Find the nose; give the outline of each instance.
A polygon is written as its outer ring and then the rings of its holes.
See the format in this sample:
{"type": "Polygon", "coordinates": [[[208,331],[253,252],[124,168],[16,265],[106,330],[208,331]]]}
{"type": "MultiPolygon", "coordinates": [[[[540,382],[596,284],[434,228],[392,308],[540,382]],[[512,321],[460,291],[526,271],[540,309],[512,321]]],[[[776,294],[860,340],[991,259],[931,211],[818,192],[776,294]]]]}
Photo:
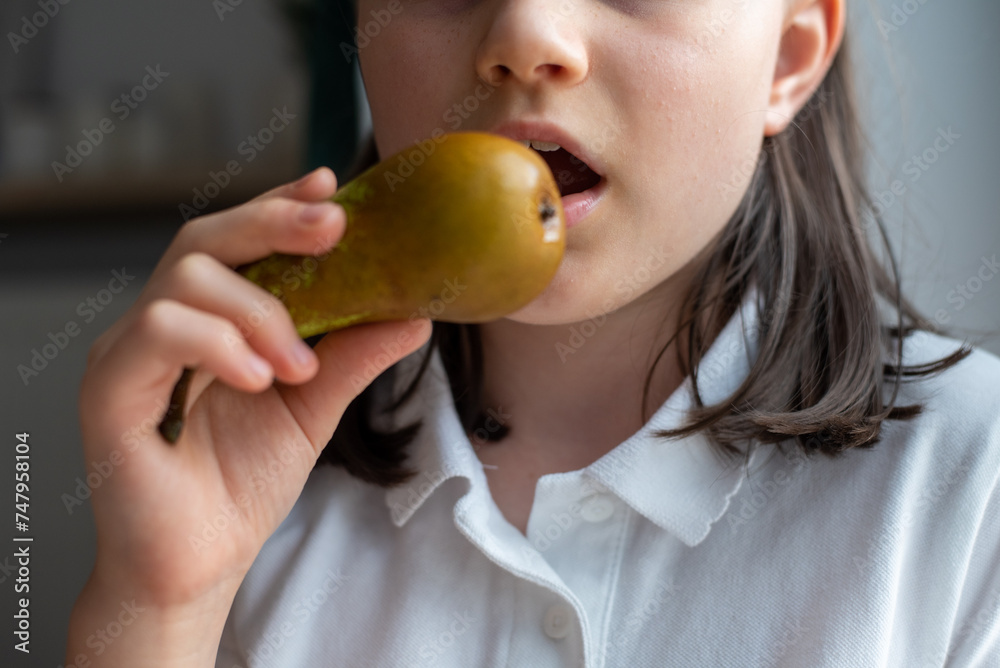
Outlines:
{"type": "Polygon", "coordinates": [[[499,6],[486,34],[478,48],[476,56],[477,73],[484,80],[496,86],[515,80],[530,86],[546,81],[566,86],[576,84],[586,78],[589,70],[588,56],[578,20],[583,17],[580,3],[569,0],[499,0],[499,6]]]}

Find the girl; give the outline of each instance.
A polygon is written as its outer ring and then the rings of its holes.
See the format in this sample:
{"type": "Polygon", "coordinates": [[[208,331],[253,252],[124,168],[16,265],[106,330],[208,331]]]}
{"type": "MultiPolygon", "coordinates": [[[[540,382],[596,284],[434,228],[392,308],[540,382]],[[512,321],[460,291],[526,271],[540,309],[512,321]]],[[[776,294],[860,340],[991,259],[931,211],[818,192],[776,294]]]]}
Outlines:
{"type": "Polygon", "coordinates": [[[159,414],[183,366],[198,366],[185,431],[175,447],[149,432],[92,498],[99,539],[96,564],[72,612],[67,664],[81,666],[763,666],[1000,666],[1000,400],[1000,360],[941,337],[899,295],[893,273],[877,266],[865,235],[880,228],[864,189],[844,39],[845,0],[358,0],[359,22],[382,16],[380,32],[359,53],[379,156],[388,156],[437,130],[479,130],[532,142],[559,177],[569,225],[567,253],[555,279],[539,299],[510,317],[480,326],[433,325],[422,319],[362,326],[326,335],[313,349],[297,339],[288,313],[230,268],[276,251],[319,255],[338,242],[345,213],[327,200],[337,184],[326,168],[233,209],[191,221],[178,233],[132,310],[94,344],[81,392],[82,426],[87,459],[107,459],[134,425],[159,414]],[[119,637],[95,650],[87,636],[120,616],[124,606],[133,611],[119,637]]]}

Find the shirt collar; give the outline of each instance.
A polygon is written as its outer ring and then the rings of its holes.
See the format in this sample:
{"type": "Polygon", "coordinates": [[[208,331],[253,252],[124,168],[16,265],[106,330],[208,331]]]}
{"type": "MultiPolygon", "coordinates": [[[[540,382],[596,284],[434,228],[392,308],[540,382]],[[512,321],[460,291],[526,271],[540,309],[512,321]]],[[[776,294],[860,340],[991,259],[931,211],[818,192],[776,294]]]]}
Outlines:
{"type": "MultiPolygon", "coordinates": [[[[638,432],[582,471],[650,521],[673,534],[690,547],[701,542],[726,509],[743,481],[741,461],[724,460],[717,448],[702,433],[671,440],[656,437],[653,432],[683,426],[687,411],[695,405],[690,375],[638,432]]],[[[387,490],[386,499],[393,523],[402,527],[439,485],[451,477],[466,477],[474,485],[487,485],[482,466],[457,416],[444,369],[436,350],[415,394],[396,414],[395,424],[405,425],[422,418],[423,424],[410,446],[409,464],[418,474],[405,484],[387,490]]],[[[721,401],[735,391],[747,376],[757,353],[758,306],[755,290],[750,289],[740,307],[713,342],[699,366],[699,391],[705,405],[721,401]]],[[[413,375],[424,350],[397,364],[397,393],[413,375]]],[[[749,462],[752,468],[756,449],[749,462]]]]}

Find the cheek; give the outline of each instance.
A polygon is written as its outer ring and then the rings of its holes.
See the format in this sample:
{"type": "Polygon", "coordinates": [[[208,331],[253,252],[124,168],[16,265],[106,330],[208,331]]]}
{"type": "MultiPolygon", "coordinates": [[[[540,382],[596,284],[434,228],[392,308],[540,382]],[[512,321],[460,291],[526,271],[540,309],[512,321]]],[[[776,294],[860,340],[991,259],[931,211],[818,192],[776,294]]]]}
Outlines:
{"type": "Polygon", "coordinates": [[[442,117],[449,105],[449,77],[444,75],[453,69],[457,59],[440,46],[448,47],[448,41],[417,21],[396,19],[388,25],[359,52],[358,56],[371,112],[374,132],[380,155],[390,155],[412,144],[415,140],[429,136],[435,128],[448,129],[442,117]]]}
{"type": "Polygon", "coordinates": [[[629,138],[637,174],[625,186],[625,195],[641,213],[637,220],[669,221],[637,231],[645,244],[669,232],[673,245],[684,257],[692,256],[728,221],[742,197],[760,151],[774,57],[772,43],[776,36],[764,34],[763,29],[732,24],[709,50],[695,20],[692,25],[640,45],[626,61],[626,69],[616,80],[622,82],[621,98],[637,101],[628,111],[628,125],[636,129],[629,138]]]}

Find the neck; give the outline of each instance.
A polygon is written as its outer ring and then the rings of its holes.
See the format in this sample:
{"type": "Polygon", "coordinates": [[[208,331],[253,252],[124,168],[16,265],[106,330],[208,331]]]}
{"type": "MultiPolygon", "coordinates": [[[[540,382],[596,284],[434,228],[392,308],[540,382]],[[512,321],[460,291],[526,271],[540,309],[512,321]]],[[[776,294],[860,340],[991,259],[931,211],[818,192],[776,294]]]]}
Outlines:
{"type": "Polygon", "coordinates": [[[656,365],[645,407],[643,403],[644,382],[655,357],[673,335],[679,298],[667,281],[614,313],[570,325],[538,326],[503,319],[480,326],[484,359],[483,399],[485,407],[500,407],[509,417],[510,435],[497,445],[505,450],[525,449],[536,459],[542,456],[551,471],[576,470],[599,458],[640,429],[648,416],[657,409],[684,380],[676,361],[676,341],[672,341],[656,365]]]}

